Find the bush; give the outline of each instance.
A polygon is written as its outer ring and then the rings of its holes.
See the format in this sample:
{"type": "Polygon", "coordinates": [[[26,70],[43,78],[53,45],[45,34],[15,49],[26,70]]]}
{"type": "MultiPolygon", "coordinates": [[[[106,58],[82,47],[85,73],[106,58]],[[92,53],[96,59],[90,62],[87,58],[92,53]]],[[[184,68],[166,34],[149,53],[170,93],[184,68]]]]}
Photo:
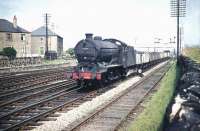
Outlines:
{"type": "Polygon", "coordinates": [[[3,48],[3,55],[7,56],[8,57],[10,58],[8,59],[12,59],[16,58],[17,51],[12,47],[5,47],[7,48],[3,48]]]}
{"type": "Polygon", "coordinates": [[[72,57],[74,57],[75,53],[74,55],[74,49],[72,48],[68,48],[70,49],[66,50],[66,54],[67,53],[72,57]]]}

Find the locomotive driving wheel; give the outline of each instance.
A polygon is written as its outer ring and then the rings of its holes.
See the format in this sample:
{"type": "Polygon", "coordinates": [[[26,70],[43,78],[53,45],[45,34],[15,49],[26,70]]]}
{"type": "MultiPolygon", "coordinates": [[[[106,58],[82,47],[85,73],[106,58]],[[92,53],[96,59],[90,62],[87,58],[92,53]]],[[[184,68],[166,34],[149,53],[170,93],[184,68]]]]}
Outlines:
{"type": "Polygon", "coordinates": [[[104,87],[104,83],[103,80],[98,80],[98,82],[97,82],[99,87],[102,88],[104,87]]]}
{"type": "Polygon", "coordinates": [[[82,88],[85,88],[86,86],[86,82],[83,80],[79,80],[78,82],[78,86],[82,88]]]}

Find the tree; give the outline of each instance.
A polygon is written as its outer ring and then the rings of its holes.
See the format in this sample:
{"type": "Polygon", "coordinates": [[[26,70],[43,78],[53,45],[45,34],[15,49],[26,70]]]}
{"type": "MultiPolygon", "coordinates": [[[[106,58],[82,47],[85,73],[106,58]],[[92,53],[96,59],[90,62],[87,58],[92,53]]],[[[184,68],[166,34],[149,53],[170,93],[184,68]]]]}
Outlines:
{"type": "Polygon", "coordinates": [[[12,59],[16,58],[17,50],[16,52],[15,48],[11,47],[5,47],[7,48],[3,48],[3,54],[8,57],[10,58],[8,59],[12,59]]]}
{"type": "Polygon", "coordinates": [[[74,57],[75,53],[74,55],[74,48],[68,48],[70,49],[66,50],[66,54],[67,53],[72,57],[74,57]]]}

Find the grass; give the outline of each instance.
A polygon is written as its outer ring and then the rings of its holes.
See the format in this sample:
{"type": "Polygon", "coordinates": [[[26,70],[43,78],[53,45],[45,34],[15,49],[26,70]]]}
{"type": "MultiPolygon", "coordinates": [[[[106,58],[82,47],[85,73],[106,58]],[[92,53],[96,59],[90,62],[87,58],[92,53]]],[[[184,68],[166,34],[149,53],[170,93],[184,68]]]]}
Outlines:
{"type": "Polygon", "coordinates": [[[200,63],[200,47],[191,47],[189,48],[190,47],[186,48],[183,50],[183,54],[186,56],[187,56],[196,61],[199,63],[200,63]]]}
{"type": "Polygon", "coordinates": [[[179,68],[177,67],[175,61],[173,64],[162,80],[160,86],[160,87],[158,90],[145,105],[145,109],[144,110],[135,120],[128,129],[130,131],[155,131],[162,130],[163,121],[166,111],[166,109],[170,102],[173,96],[176,85],[176,83],[179,77],[179,68]]]}
{"type": "Polygon", "coordinates": [[[45,64],[58,64],[67,63],[69,61],[62,59],[57,59],[53,60],[43,60],[42,63],[45,64]]]}

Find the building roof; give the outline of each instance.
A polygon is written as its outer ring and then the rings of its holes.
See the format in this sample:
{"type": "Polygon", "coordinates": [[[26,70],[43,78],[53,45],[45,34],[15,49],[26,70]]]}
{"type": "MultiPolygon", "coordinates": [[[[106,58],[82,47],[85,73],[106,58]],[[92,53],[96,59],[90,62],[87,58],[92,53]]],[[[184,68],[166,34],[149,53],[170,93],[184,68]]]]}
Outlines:
{"type": "MultiPolygon", "coordinates": [[[[31,35],[34,36],[46,36],[46,28],[47,27],[43,26],[39,28],[33,31],[32,31],[31,35]]],[[[48,36],[57,36],[63,38],[57,34],[49,29],[48,30],[48,36]]]]}
{"type": "Polygon", "coordinates": [[[30,33],[30,32],[18,26],[17,27],[16,29],[13,25],[13,23],[9,22],[9,21],[4,19],[0,19],[0,32],[4,32],[19,33],[30,33]]]}

